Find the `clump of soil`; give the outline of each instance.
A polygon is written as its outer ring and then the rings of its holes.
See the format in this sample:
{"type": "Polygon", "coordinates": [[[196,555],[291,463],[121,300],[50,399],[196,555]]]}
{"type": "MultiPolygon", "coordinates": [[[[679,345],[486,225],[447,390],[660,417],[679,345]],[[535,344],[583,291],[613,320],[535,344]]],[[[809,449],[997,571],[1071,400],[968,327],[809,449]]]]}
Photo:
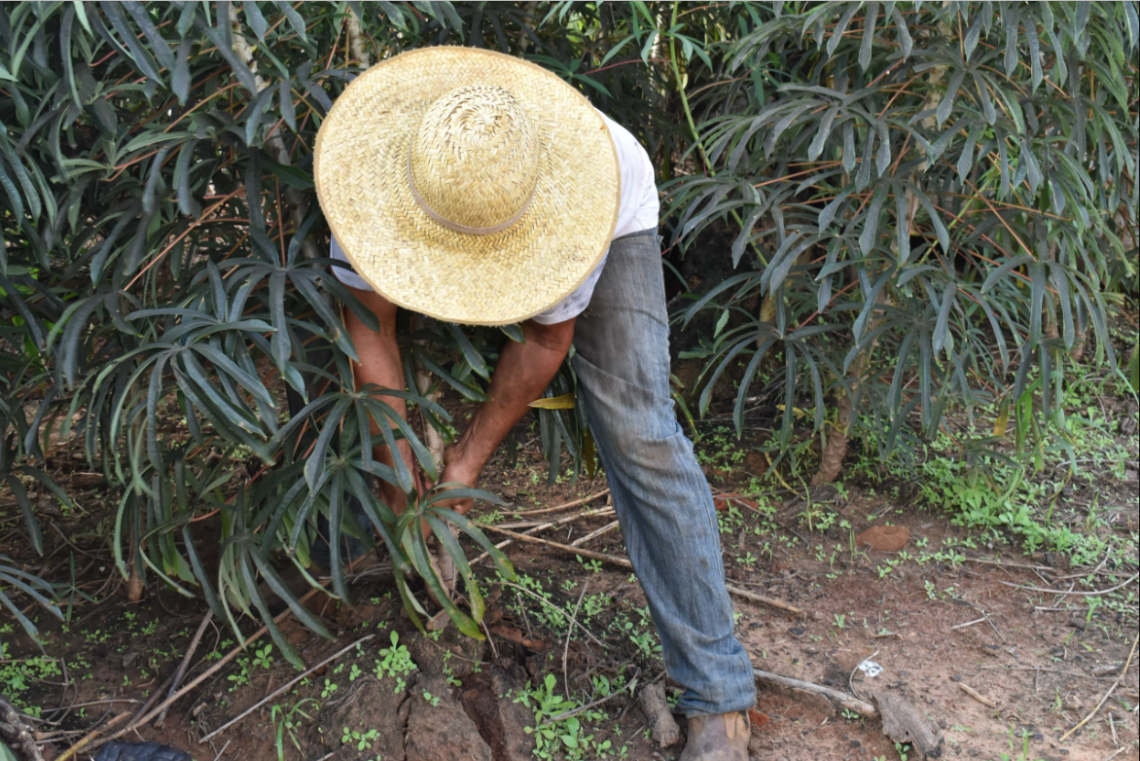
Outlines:
{"type": "Polygon", "coordinates": [[[911,538],[911,532],[903,526],[875,526],[857,535],[856,540],[856,546],[860,549],[868,549],[874,552],[897,553],[906,548],[911,538]]]}

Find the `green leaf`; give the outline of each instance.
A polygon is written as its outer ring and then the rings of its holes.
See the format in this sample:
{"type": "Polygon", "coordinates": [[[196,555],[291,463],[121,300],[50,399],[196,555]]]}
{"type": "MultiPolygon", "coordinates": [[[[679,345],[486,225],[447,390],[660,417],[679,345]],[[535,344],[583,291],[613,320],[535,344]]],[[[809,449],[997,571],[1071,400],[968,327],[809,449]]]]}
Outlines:
{"type": "Polygon", "coordinates": [[[904,61],[910,58],[913,48],[913,39],[909,31],[904,14],[895,6],[891,11],[891,15],[895,21],[899,42],[901,54],[904,61]]]}
{"type": "Polygon", "coordinates": [[[122,2],[123,6],[143,31],[151,50],[162,66],[168,70],[173,70],[175,62],[170,50],[169,44],[162,36],[152,21],[146,9],[140,1],[122,2]]]}
{"type": "Polygon", "coordinates": [[[26,490],[21,482],[13,475],[9,474],[6,479],[10,490],[20,509],[24,519],[26,528],[34,551],[39,555],[43,556],[43,544],[41,530],[35,516],[35,510],[32,506],[26,490]]]}
{"type": "Polygon", "coordinates": [[[185,40],[179,44],[175,56],[175,60],[171,75],[171,86],[173,91],[178,98],[180,104],[185,105],[189,95],[191,80],[189,68],[189,57],[193,42],[185,40]]]}
{"type": "Polygon", "coordinates": [[[818,222],[818,230],[822,233],[830,227],[836,216],[839,210],[845,203],[849,194],[845,192],[838,195],[835,199],[830,202],[821,210],[818,222]]]}
{"type": "Polygon", "coordinates": [[[808,150],[808,161],[815,161],[821,154],[832,129],[833,124],[839,112],[839,107],[833,107],[827,111],[820,123],[819,127],[808,150]]]}
{"type": "Polygon", "coordinates": [[[983,21],[988,15],[987,10],[976,13],[973,22],[966,35],[964,45],[964,52],[965,60],[969,62],[980,41],[983,21]]]}
{"type": "Polygon", "coordinates": [[[832,31],[832,35],[827,44],[827,51],[828,57],[832,57],[841,42],[850,22],[861,7],[862,3],[856,2],[851,2],[846,4],[846,10],[839,20],[836,26],[832,31]]]}
{"type": "Polygon", "coordinates": [[[966,71],[962,70],[958,70],[952,75],[945,94],[939,103],[936,111],[937,121],[940,128],[945,124],[952,112],[957,95],[966,75],[966,71]]]}
{"type": "Polygon", "coordinates": [[[1037,30],[1036,20],[1029,20],[1026,24],[1026,32],[1030,50],[1030,57],[1032,72],[1032,90],[1034,93],[1043,81],[1043,73],[1041,63],[1041,53],[1037,30]]]}
{"type": "Polygon", "coordinates": [[[191,193],[189,179],[195,146],[197,141],[189,140],[180,147],[178,158],[176,162],[173,180],[177,190],[178,207],[182,214],[196,219],[201,213],[201,206],[191,193]]]}
{"type": "Polygon", "coordinates": [[[1133,349],[1128,371],[1131,385],[1134,393],[1140,393],[1140,343],[1133,349]]]}
{"type": "Polygon", "coordinates": [[[280,163],[264,158],[263,162],[272,173],[283,181],[287,186],[303,190],[310,190],[316,187],[313,177],[306,171],[297,167],[280,163]]]}
{"type": "Polygon", "coordinates": [[[863,232],[860,237],[860,251],[864,257],[868,256],[876,244],[882,209],[886,200],[889,185],[884,183],[878,189],[867,213],[863,232]]]}
{"type": "Polygon", "coordinates": [[[1021,255],[1006,260],[997,268],[990,272],[986,279],[982,289],[983,294],[987,293],[1000,281],[1008,275],[1014,270],[1036,261],[1035,257],[1028,255],[1021,255]]]}
{"type": "Polygon", "coordinates": [[[946,346],[949,333],[949,319],[957,299],[957,286],[951,282],[947,287],[943,294],[938,318],[932,339],[932,348],[936,354],[941,352],[946,346]]]}
{"type": "Polygon", "coordinates": [[[242,4],[246,17],[251,28],[261,42],[265,42],[265,35],[269,28],[269,25],[259,8],[256,0],[243,0],[242,4]]]}
{"type": "Polygon", "coordinates": [[[979,99],[987,123],[992,126],[996,122],[997,114],[984,77],[976,71],[973,76],[979,99]]]}
{"type": "Polygon", "coordinates": [[[560,396],[548,398],[542,398],[528,404],[531,409],[557,410],[567,410],[575,408],[575,394],[566,394],[560,396]]]}
{"type": "Polygon", "coordinates": [[[870,68],[876,26],[878,19],[880,3],[872,1],[866,4],[864,31],[859,57],[860,66],[864,72],[870,68]]]}

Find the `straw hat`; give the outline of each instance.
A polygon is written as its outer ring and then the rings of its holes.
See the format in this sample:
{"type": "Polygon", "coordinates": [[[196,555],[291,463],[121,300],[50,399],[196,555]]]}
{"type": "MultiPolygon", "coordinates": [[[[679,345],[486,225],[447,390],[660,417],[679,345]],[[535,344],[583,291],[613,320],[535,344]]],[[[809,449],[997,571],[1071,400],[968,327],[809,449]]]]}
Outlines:
{"type": "Polygon", "coordinates": [[[335,103],[319,131],[315,152],[315,177],[320,204],[337,240],[358,274],[392,303],[452,323],[496,325],[518,322],[555,306],[588,277],[607,250],[616,224],[620,193],[620,175],[615,148],[601,116],[579,92],[545,69],[513,57],[473,48],[434,47],[401,54],[374,66],[356,78],[335,103]]]}

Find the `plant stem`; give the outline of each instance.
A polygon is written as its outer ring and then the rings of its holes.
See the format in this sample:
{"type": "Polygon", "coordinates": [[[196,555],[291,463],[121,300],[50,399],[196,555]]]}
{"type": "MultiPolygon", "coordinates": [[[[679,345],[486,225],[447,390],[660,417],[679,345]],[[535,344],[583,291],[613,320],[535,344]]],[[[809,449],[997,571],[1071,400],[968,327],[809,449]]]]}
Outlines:
{"type": "MultiPolygon", "coordinates": [[[[669,44],[670,48],[670,58],[681,101],[695,144],[699,151],[705,166],[709,174],[715,174],[707,155],[694,120],[681,75],[677,57],[675,38],[670,34],[669,44]]],[[[674,0],[671,27],[675,27],[677,23],[678,13],[680,2],[674,0]]],[[[742,222],[734,210],[738,224],[742,222]]]]}

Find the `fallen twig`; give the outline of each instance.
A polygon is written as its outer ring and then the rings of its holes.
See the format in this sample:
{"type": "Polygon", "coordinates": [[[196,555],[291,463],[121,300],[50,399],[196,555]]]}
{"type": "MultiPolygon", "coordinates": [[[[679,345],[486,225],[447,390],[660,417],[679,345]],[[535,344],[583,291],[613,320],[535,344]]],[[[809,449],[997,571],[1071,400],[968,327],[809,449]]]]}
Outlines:
{"type": "Polygon", "coordinates": [[[40,752],[33,733],[24,722],[23,715],[0,694],[0,736],[9,742],[29,761],[43,761],[43,757],[40,752]]]}
{"type": "Polygon", "coordinates": [[[1128,581],[1109,589],[1098,591],[1075,591],[1053,590],[1001,581],[1001,584],[1021,590],[1053,595],[1066,596],[1097,597],[1107,595],[1126,587],[1140,579],[1140,574],[1132,576],[1128,581]]]}
{"type": "Polygon", "coordinates": [[[959,686],[963,692],[978,702],[990,708],[995,709],[999,707],[996,703],[986,698],[979,693],[967,684],[959,682],[959,686]]]}
{"type": "Polygon", "coordinates": [[[529,535],[515,532],[487,525],[484,530],[489,531],[511,537],[513,540],[542,545],[591,559],[609,563],[621,567],[632,570],[632,564],[628,559],[577,547],[554,542],[529,535]]]}
{"type": "Polygon", "coordinates": [[[1008,562],[1001,560],[977,558],[963,558],[962,561],[971,563],[1011,569],[1016,569],[1038,571],[1051,572],[1055,570],[1041,565],[1008,562]]]}
{"type": "MultiPolygon", "coordinates": [[[[167,694],[168,698],[176,693],[186,673],[190,663],[203,637],[205,632],[213,617],[213,611],[208,609],[191,641],[167,694]]],[[[166,717],[168,706],[159,716],[155,724],[156,728],[163,728],[166,717]]]]}
{"type": "MultiPolygon", "coordinates": [[[[131,712],[125,712],[114,717],[105,725],[101,728],[91,731],[70,748],[55,760],[57,761],[67,761],[74,757],[89,745],[102,737],[104,733],[131,717],[131,712]]],[[[109,740],[121,735],[117,734],[107,740],[109,740]]]]}
{"type": "Polygon", "coordinates": [[[639,696],[639,704],[649,724],[652,738],[659,747],[664,748],[677,744],[681,739],[680,730],[668,705],[665,692],[665,684],[661,681],[657,681],[643,689],[639,696]]]}
{"type": "Polygon", "coordinates": [[[336,660],[346,653],[375,638],[376,635],[367,635],[327,658],[317,665],[310,668],[288,683],[274,691],[238,716],[199,740],[199,744],[203,744],[225,731],[300,682],[312,674],[336,660]]]}
{"type": "MultiPolygon", "coordinates": [[[[264,625],[252,635],[196,678],[168,698],[140,719],[130,722],[127,727],[106,738],[107,741],[115,740],[139,727],[144,726],[159,715],[171,705],[188,694],[201,684],[224,668],[269,630],[264,625]]],[[[96,739],[101,739],[104,732],[132,715],[128,713],[116,717],[106,727],[90,732],[55,761],[67,761],[96,739]]],[[[313,589],[298,599],[298,604],[303,605],[321,589],[313,589]]],[[[274,619],[274,623],[279,623],[292,614],[291,609],[287,609],[274,619]]]]}
{"type": "Polygon", "coordinates": [[[579,547],[594,539],[611,532],[620,526],[620,521],[613,521],[613,522],[571,543],[570,547],[579,547]]]}
{"type": "MultiPolygon", "coordinates": [[[[512,539],[545,546],[579,556],[612,564],[626,569],[633,570],[633,564],[626,558],[550,541],[531,536],[493,527],[483,527],[487,530],[511,537],[512,539]]],[[[750,592],[731,586],[725,586],[730,594],[792,613],[796,615],[803,615],[803,611],[787,603],[750,592]]]]}
{"type": "Polygon", "coordinates": [[[589,704],[553,717],[547,720],[540,725],[538,729],[563,721],[594,709],[612,700],[625,694],[625,691],[615,691],[609,695],[593,702],[589,704]]]}
{"type": "Polygon", "coordinates": [[[1111,698],[1113,694],[1123,683],[1127,677],[1132,663],[1136,656],[1137,652],[1137,648],[1140,643],[1140,635],[1134,642],[1130,655],[1120,675],[1109,689],[1101,700],[1089,715],[1084,718],[1080,723],[1068,732],[1061,738],[1060,742],[1064,742],[1070,737],[1090,722],[1111,698]]]}
{"type": "Polygon", "coordinates": [[[568,509],[586,504],[609,494],[611,489],[606,489],[602,491],[590,496],[554,507],[527,511],[507,511],[507,514],[517,516],[524,516],[546,514],[568,509]]]}
{"type": "Polygon", "coordinates": [[[728,592],[735,596],[761,604],[788,612],[797,616],[801,616],[805,613],[800,609],[785,602],[765,596],[756,594],[730,585],[726,585],[728,592]]]}
{"type": "MultiPolygon", "coordinates": [[[[577,514],[568,516],[555,520],[541,523],[522,533],[530,537],[547,529],[559,526],[576,521],[585,517],[598,517],[611,515],[613,511],[603,511],[605,510],[586,514],[577,514]]],[[[490,557],[490,552],[484,552],[471,561],[469,565],[473,566],[486,560],[490,557]]],[[[502,550],[513,543],[514,539],[507,539],[495,545],[496,549],[502,550]]],[[[499,528],[505,530],[501,525],[499,528]]]]}
{"type": "Polygon", "coordinates": [[[853,712],[868,719],[875,719],[880,717],[878,709],[873,705],[848,694],[822,686],[759,670],[754,668],[755,676],[758,680],[787,688],[821,696],[839,705],[839,707],[853,712]]]}
{"type": "Polygon", "coordinates": [[[572,614],[565,642],[564,651],[562,662],[564,675],[564,689],[566,693],[567,699],[570,699],[568,669],[568,656],[570,643],[573,631],[577,622],[577,616],[587,591],[589,584],[588,580],[583,583],[581,592],[574,610],[572,614]]]}

